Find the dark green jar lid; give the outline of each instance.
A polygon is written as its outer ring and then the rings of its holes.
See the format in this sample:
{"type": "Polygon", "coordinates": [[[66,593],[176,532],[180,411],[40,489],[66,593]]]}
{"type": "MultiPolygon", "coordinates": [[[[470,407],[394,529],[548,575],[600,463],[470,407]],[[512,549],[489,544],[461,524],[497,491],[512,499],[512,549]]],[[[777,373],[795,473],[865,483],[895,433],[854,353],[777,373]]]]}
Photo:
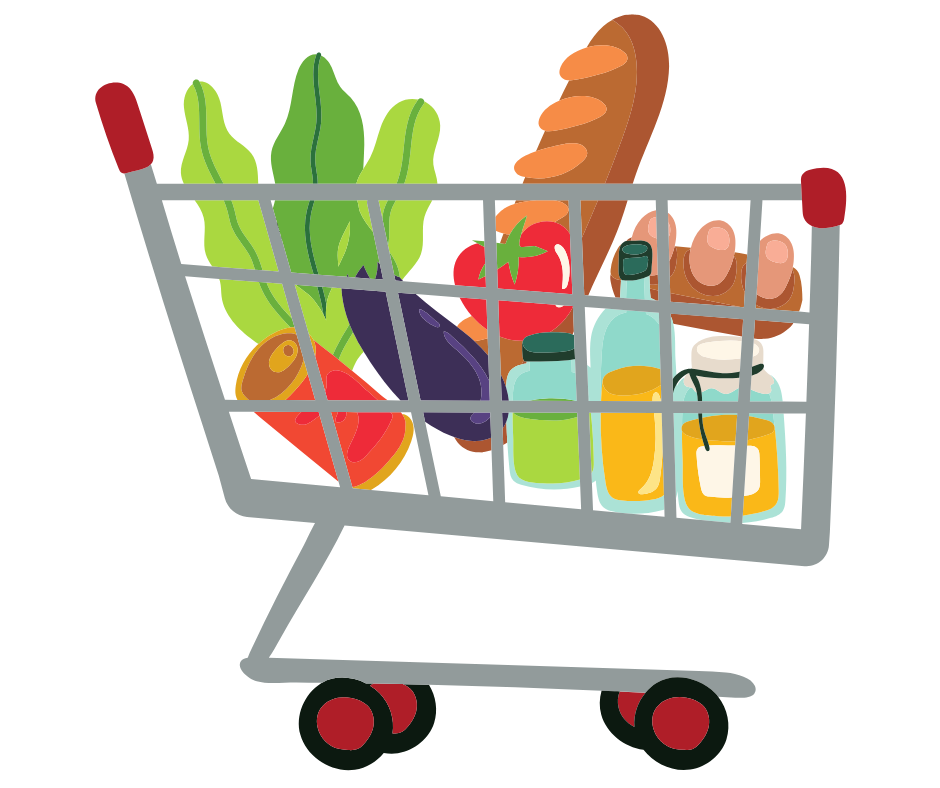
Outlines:
{"type": "Polygon", "coordinates": [[[621,244],[618,251],[619,269],[620,280],[633,280],[645,278],[650,276],[652,267],[652,248],[648,242],[631,240],[621,244]]]}
{"type": "Polygon", "coordinates": [[[574,338],[572,334],[556,332],[535,333],[524,338],[522,344],[522,357],[524,361],[554,361],[571,360],[575,359],[574,338]]]}

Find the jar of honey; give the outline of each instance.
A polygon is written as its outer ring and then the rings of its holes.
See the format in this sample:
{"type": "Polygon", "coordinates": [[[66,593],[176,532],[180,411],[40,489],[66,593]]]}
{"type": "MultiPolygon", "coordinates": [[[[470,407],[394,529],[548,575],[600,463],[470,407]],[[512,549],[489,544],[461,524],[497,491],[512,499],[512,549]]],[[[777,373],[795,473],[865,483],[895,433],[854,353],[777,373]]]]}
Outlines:
{"type": "MultiPolygon", "coordinates": [[[[701,426],[696,413],[676,414],[675,440],[677,463],[676,487],[681,511],[692,518],[728,520],[730,516],[737,416],[733,414],[719,414],[702,417],[701,426]]],[[[785,506],[786,478],[785,430],[783,414],[752,413],[749,418],[745,474],[744,521],[764,520],[778,515],[785,506]]],[[[738,400],[741,342],[739,337],[716,336],[700,340],[692,348],[691,371],[705,373],[697,377],[705,402],[738,400]],[[721,378],[707,377],[708,372],[735,376],[721,378]]],[[[764,367],[764,350],[761,342],[754,340],[752,366],[751,397],[751,402],[780,402],[783,398],[779,384],[764,367]]],[[[691,375],[685,375],[675,386],[674,397],[677,401],[694,402],[698,399],[691,375]]]]}

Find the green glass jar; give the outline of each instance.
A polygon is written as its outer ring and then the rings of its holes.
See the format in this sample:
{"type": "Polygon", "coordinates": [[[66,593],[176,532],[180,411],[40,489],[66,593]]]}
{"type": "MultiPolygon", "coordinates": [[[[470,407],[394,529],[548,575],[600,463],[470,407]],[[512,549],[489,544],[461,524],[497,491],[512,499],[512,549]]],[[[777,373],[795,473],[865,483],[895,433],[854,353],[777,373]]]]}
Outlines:
{"type": "MultiPolygon", "coordinates": [[[[578,445],[578,418],[575,412],[512,413],[508,421],[508,453],[511,478],[518,484],[539,488],[556,489],[578,487],[580,476],[578,445]]],[[[571,334],[549,332],[530,335],[523,340],[522,351],[524,363],[511,371],[506,382],[509,400],[571,402],[577,399],[575,366],[574,338],[571,334]]]]}

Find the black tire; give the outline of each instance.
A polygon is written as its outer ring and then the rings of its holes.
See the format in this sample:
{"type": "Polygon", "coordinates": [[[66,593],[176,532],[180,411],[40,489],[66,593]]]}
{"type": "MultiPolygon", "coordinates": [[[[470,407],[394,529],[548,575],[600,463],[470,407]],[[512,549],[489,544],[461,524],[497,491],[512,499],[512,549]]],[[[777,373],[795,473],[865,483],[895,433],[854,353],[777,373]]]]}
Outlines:
{"type": "Polygon", "coordinates": [[[386,745],[392,734],[392,718],[388,707],[380,693],[367,684],[349,678],[334,678],[321,683],[309,693],[301,709],[298,722],[301,738],[308,751],[321,762],[330,767],[343,770],[361,769],[373,763],[384,754],[386,745]],[[372,732],[362,746],[355,750],[338,749],[328,744],[320,733],[317,722],[318,714],[325,704],[337,698],[352,698],[365,704],[372,713],[373,723],[372,732]]]}
{"type": "Polygon", "coordinates": [[[600,712],[606,727],[620,742],[637,749],[645,749],[645,740],[637,731],[634,725],[630,724],[623,716],[619,707],[619,692],[613,691],[602,691],[600,698],[600,712]]]}
{"type": "Polygon", "coordinates": [[[429,734],[434,724],[436,717],[436,703],[434,695],[430,687],[426,685],[406,685],[414,693],[417,703],[417,707],[414,719],[402,732],[390,734],[385,745],[385,754],[398,754],[412,749],[422,742],[429,734]]]}
{"type": "Polygon", "coordinates": [[[728,733],[728,717],[722,702],[714,692],[704,685],[691,679],[675,677],[658,682],[645,693],[637,708],[635,726],[644,741],[644,748],[649,756],[662,765],[677,770],[685,770],[699,768],[714,759],[724,746],[728,733]],[[688,698],[701,704],[708,715],[708,729],[702,741],[694,749],[684,750],[673,749],[658,739],[653,727],[653,714],[660,704],[672,698],[688,698]]]}

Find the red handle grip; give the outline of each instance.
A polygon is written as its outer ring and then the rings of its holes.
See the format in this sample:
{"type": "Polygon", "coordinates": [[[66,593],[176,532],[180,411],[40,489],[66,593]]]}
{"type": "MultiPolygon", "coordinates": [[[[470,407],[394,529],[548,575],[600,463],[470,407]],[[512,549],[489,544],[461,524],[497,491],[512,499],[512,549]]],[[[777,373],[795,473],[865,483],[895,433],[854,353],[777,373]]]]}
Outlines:
{"type": "Polygon", "coordinates": [[[806,222],[816,228],[828,228],[838,226],[844,222],[846,202],[846,189],[844,181],[837,171],[826,168],[817,168],[805,172],[801,177],[803,217],[806,222]]]}
{"type": "Polygon", "coordinates": [[[124,174],[144,169],[153,163],[153,152],[136,99],[130,88],[121,83],[109,83],[100,88],[96,95],[96,104],[113,154],[119,170],[124,174]]]}

